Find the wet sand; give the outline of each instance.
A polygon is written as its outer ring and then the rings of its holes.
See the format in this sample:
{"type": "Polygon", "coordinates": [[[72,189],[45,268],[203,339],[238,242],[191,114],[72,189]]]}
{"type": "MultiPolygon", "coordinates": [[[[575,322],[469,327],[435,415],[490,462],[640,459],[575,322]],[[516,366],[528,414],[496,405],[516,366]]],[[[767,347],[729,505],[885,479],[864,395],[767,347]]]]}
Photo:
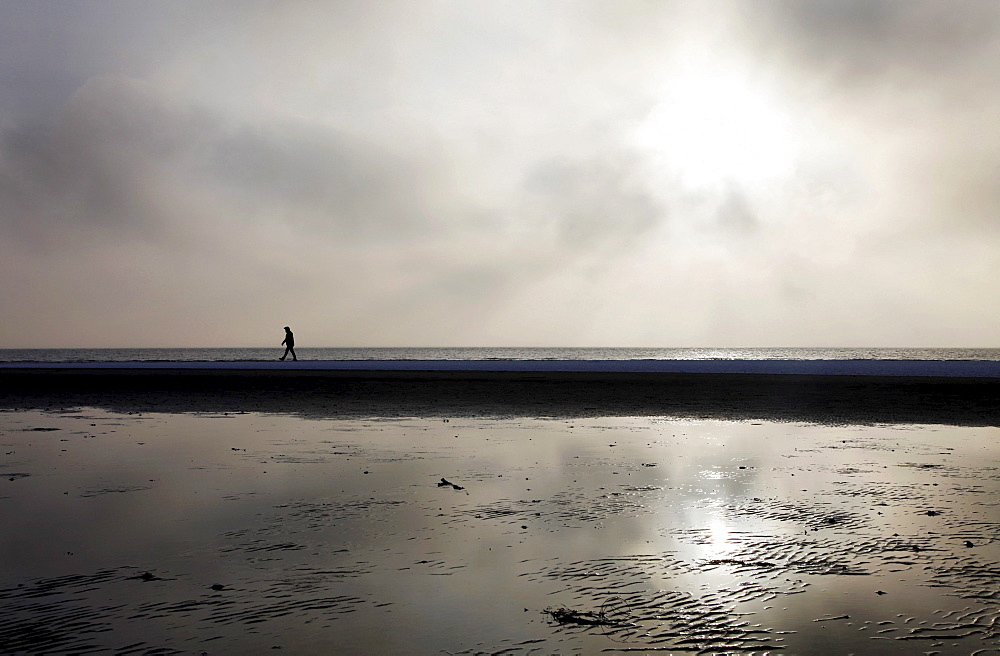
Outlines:
{"type": "MultiPolygon", "coordinates": [[[[127,386],[102,375],[85,384],[23,384],[5,392],[0,421],[0,594],[5,617],[0,633],[4,653],[258,653],[278,649],[297,654],[576,653],[1000,654],[1000,432],[986,407],[949,422],[942,388],[889,383],[900,403],[916,389],[934,402],[930,423],[899,421],[918,412],[918,403],[880,410],[877,402],[852,410],[849,384],[770,401],[760,388],[731,400],[715,382],[715,409],[702,397],[640,380],[652,397],[614,404],[624,382],[542,378],[539,386],[480,378],[435,380],[423,375],[347,379],[332,387],[330,376],[226,380],[133,378],[127,386]]],[[[886,381],[857,381],[870,392],[886,381]]]]}
{"type": "MultiPolygon", "coordinates": [[[[0,367],[0,408],[102,407],[120,411],[287,412],[310,417],[343,418],[387,417],[628,416],[663,416],[747,420],[807,421],[829,423],[917,423],[1000,427],[1000,377],[912,375],[855,375],[724,373],[731,363],[709,363],[720,370],[714,373],[682,373],[667,371],[449,370],[380,369],[358,370],[311,368],[309,363],[299,363],[302,368],[265,368],[269,363],[238,363],[254,369],[182,368],[180,363],[163,363],[159,368],[30,368],[0,367]]],[[[996,365],[1000,363],[952,363],[996,365]]]]}

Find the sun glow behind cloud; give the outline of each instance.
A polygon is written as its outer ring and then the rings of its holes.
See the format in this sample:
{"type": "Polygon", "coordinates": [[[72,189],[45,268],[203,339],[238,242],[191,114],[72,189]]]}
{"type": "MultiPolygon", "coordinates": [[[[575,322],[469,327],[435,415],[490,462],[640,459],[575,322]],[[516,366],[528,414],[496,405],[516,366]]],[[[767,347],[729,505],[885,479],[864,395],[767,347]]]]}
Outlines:
{"type": "Polygon", "coordinates": [[[675,75],[670,76],[659,93],[659,100],[635,134],[637,144],[652,154],[660,167],[691,189],[716,189],[727,184],[750,185],[790,175],[799,152],[801,139],[795,130],[791,114],[785,110],[759,86],[736,70],[727,70],[713,65],[692,65],[675,75]]]}

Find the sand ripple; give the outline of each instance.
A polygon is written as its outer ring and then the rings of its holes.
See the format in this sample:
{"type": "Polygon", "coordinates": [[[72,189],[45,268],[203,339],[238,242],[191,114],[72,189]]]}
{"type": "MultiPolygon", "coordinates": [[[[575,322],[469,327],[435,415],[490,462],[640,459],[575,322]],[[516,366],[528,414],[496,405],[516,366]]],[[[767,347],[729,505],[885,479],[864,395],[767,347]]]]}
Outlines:
{"type": "Polygon", "coordinates": [[[291,626],[303,622],[326,626],[370,602],[355,596],[330,593],[330,584],[344,575],[340,571],[301,570],[277,580],[249,580],[231,584],[195,585],[188,577],[144,572],[138,575],[136,568],[120,568],[93,573],[38,580],[0,591],[6,616],[0,630],[0,641],[4,653],[182,653],[188,650],[181,645],[200,633],[199,642],[210,642],[220,627],[235,625],[249,629],[257,625],[291,626]],[[146,639],[128,643],[126,627],[139,624],[146,639]]]}

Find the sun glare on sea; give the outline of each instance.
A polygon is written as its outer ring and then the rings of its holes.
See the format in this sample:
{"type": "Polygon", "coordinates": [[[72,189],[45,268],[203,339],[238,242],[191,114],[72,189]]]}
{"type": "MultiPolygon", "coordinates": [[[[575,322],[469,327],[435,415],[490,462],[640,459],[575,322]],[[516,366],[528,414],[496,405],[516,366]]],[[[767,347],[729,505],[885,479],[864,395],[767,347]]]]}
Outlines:
{"type": "Polygon", "coordinates": [[[665,84],[659,100],[635,134],[636,144],[653,155],[658,167],[671,174],[687,187],[694,189],[712,188],[731,183],[752,184],[784,176],[791,172],[799,149],[799,143],[789,114],[744,76],[706,67],[702,70],[693,69],[671,77],[665,84]]]}

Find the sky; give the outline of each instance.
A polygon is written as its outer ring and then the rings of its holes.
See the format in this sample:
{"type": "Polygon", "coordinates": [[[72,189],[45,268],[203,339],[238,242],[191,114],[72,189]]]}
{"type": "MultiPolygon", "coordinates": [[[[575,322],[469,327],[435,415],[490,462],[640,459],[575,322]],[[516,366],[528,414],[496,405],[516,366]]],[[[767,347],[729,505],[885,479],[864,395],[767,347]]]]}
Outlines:
{"type": "Polygon", "coordinates": [[[0,12],[0,348],[277,346],[289,324],[300,346],[1000,346],[1000,2],[956,0],[723,1],[544,0],[264,1],[232,0],[7,0],[0,12]]]}

